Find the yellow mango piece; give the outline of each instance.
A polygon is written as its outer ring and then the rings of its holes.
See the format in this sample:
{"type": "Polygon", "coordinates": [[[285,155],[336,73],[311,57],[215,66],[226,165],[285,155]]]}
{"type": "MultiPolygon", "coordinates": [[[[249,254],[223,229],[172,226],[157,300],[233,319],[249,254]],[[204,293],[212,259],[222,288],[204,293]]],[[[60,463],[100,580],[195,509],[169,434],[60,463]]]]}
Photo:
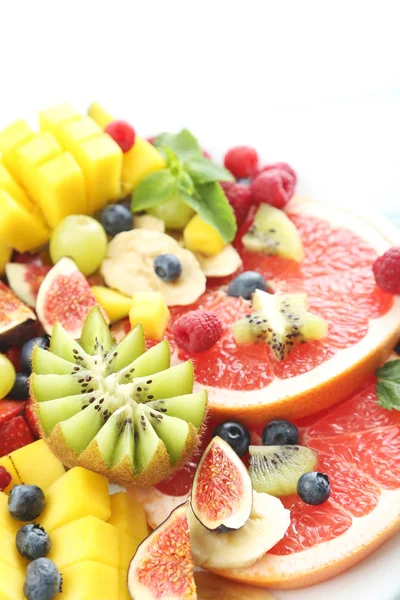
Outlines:
{"type": "Polygon", "coordinates": [[[102,133],[102,129],[97,124],[94,120],[89,117],[83,116],[79,119],[65,124],[58,129],[56,137],[61,145],[68,151],[73,152],[76,145],[86,141],[102,133]]]}
{"type": "Polygon", "coordinates": [[[112,524],[120,532],[125,532],[136,538],[140,542],[147,537],[149,531],[146,519],[146,515],[143,506],[130,494],[123,492],[119,492],[110,496],[111,512],[111,516],[108,522],[112,524]]]}
{"type": "Polygon", "coordinates": [[[53,483],[46,493],[47,504],[39,523],[49,532],[70,522],[90,515],[107,522],[111,514],[110,501],[108,490],[108,480],[104,477],[81,467],[74,467],[53,483]]]}
{"type": "Polygon", "coordinates": [[[92,286],[91,289],[97,301],[105,311],[111,323],[128,316],[132,302],[131,298],[109,288],[102,286],[92,286]]]}
{"type": "Polygon", "coordinates": [[[128,591],[127,580],[127,569],[120,569],[118,574],[119,576],[119,597],[118,595],[119,600],[131,600],[131,597],[128,591]]]}
{"type": "Polygon", "coordinates": [[[208,256],[214,256],[220,253],[225,246],[225,244],[218,232],[209,224],[204,221],[199,215],[195,215],[186,226],[183,233],[185,247],[192,252],[200,252],[208,256]]]}
{"type": "Polygon", "coordinates": [[[72,154],[82,170],[85,179],[89,210],[93,213],[101,209],[110,202],[120,197],[121,193],[121,183],[120,183],[122,163],[122,152],[119,146],[112,139],[108,134],[101,134],[82,143],[76,143],[71,149],[72,154]]]}
{"type": "Polygon", "coordinates": [[[132,191],[144,177],[155,171],[166,168],[166,162],[158,150],[146,140],[138,136],[136,136],[134,145],[131,150],[123,154],[122,176],[121,176],[124,193],[128,193],[132,191]]]}
{"type": "Polygon", "coordinates": [[[4,528],[10,531],[15,536],[18,530],[23,524],[12,518],[8,510],[8,496],[5,492],[0,492],[0,527],[4,528]]]}
{"type": "Polygon", "coordinates": [[[16,199],[4,190],[0,190],[0,238],[2,241],[20,252],[25,252],[36,248],[46,243],[50,237],[50,233],[43,219],[39,210],[26,198],[26,206],[23,205],[16,199]]]}
{"type": "Polygon", "coordinates": [[[170,313],[162,294],[158,292],[135,292],[132,297],[132,306],[128,316],[132,329],[136,324],[141,323],[144,330],[145,336],[153,340],[162,340],[166,331],[170,315],[170,313]]]}
{"type": "Polygon", "coordinates": [[[10,260],[13,252],[12,248],[7,245],[0,243],[0,276],[4,275],[5,271],[5,266],[10,260]]]}
{"type": "Polygon", "coordinates": [[[66,102],[64,102],[39,112],[38,118],[41,131],[48,131],[55,136],[60,126],[66,123],[81,118],[80,114],[73,106],[66,102]]]}
{"type": "Polygon", "coordinates": [[[0,458],[0,466],[4,467],[12,477],[11,483],[9,485],[4,491],[5,494],[8,494],[14,486],[14,485],[18,485],[22,483],[20,478],[9,456],[7,455],[0,458]]]}
{"type": "Polygon", "coordinates": [[[83,175],[79,167],[70,153],[66,152],[40,166],[31,174],[31,178],[29,184],[32,196],[35,201],[41,209],[45,219],[51,228],[55,228],[57,224],[67,216],[71,214],[81,214],[87,212],[87,202],[83,175]]]}
{"type": "Polygon", "coordinates": [[[21,144],[15,149],[15,156],[18,173],[18,178],[33,198],[35,190],[30,189],[31,178],[37,167],[45,162],[54,158],[62,153],[62,148],[54,137],[49,133],[44,133],[38,134],[28,141],[21,144]]]}
{"type": "Polygon", "coordinates": [[[51,451],[43,440],[38,440],[31,444],[15,451],[11,454],[11,458],[16,468],[21,479],[24,484],[33,484],[38,486],[45,491],[58,479],[65,474],[65,470],[61,462],[51,451]]]}
{"type": "Polygon", "coordinates": [[[127,570],[132,559],[135,553],[137,548],[141,542],[137,539],[131,535],[121,530],[118,534],[119,560],[119,568],[127,570]]]}
{"type": "Polygon", "coordinates": [[[0,132],[0,151],[2,154],[2,160],[13,176],[18,176],[18,166],[15,155],[15,152],[19,145],[27,141],[35,135],[35,133],[31,127],[23,120],[18,120],[0,132]]]}
{"type": "Polygon", "coordinates": [[[57,565],[60,570],[78,562],[88,560],[97,562],[118,568],[119,562],[119,557],[118,538],[116,529],[112,525],[92,516],[88,516],[81,519],[68,523],[52,532],[52,549],[49,556],[57,565]]]}
{"type": "Polygon", "coordinates": [[[21,600],[25,597],[23,591],[25,576],[25,572],[20,569],[14,568],[3,562],[0,562],[0,600],[21,600]]]}
{"type": "Polygon", "coordinates": [[[118,569],[93,561],[84,561],[75,564],[63,569],[63,592],[59,599],[66,600],[118,600],[119,584],[118,569]]]}
{"type": "Polygon", "coordinates": [[[105,110],[101,105],[94,101],[89,108],[88,111],[89,116],[103,129],[111,122],[115,120],[113,116],[107,112],[105,110]]]}
{"type": "MultiPolygon", "coordinates": [[[[0,570],[3,563],[6,564],[16,569],[25,569],[28,563],[19,553],[16,548],[15,539],[15,532],[12,531],[0,525],[0,570]]],[[[24,523],[19,523],[19,526],[22,527],[24,523]]]]}
{"type": "Polygon", "coordinates": [[[26,206],[32,206],[32,202],[28,198],[24,190],[17,182],[13,177],[8,169],[0,161],[0,190],[4,190],[7,192],[23,205],[26,206]]]}

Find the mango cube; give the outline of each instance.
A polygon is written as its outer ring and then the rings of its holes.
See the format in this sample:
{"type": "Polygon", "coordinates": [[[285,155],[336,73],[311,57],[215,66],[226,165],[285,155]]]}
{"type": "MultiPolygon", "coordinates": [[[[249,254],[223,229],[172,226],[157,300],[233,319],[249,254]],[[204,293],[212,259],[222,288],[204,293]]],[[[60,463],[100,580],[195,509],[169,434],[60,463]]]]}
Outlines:
{"type": "Polygon", "coordinates": [[[122,176],[121,176],[124,194],[132,191],[142,179],[151,173],[166,168],[166,163],[163,157],[157,149],[145,139],[136,136],[134,145],[131,150],[123,154],[122,176]]]}
{"type": "Polygon", "coordinates": [[[0,466],[3,466],[8,472],[11,475],[12,479],[8,487],[4,491],[5,494],[7,494],[13,489],[14,485],[18,485],[22,483],[14,466],[9,456],[7,455],[0,458],[0,466]]]}
{"type": "Polygon", "coordinates": [[[113,567],[118,568],[119,564],[119,557],[118,538],[116,529],[112,525],[92,516],[88,516],[81,519],[68,523],[52,532],[52,550],[49,556],[57,565],[59,569],[63,569],[75,563],[88,560],[102,563],[113,567]]]}
{"type": "Polygon", "coordinates": [[[37,485],[45,491],[58,479],[65,474],[65,470],[62,464],[56,456],[50,450],[43,440],[38,440],[31,444],[14,451],[11,455],[12,461],[16,468],[23,483],[37,485]]]}
{"type": "Polygon", "coordinates": [[[89,108],[88,113],[91,118],[103,129],[111,122],[115,120],[115,119],[110,113],[106,112],[104,108],[99,104],[97,102],[93,102],[89,108]]]}
{"type": "Polygon", "coordinates": [[[21,600],[25,597],[23,593],[24,582],[25,578],[24,573],[21,569],[17,569],[4,563],[0,562],[0,596],[1,600],[21,600]]]}
{"type": "Polygon", "coordinates": [[[66,123],[80,118],[80,114],[73,106],[66,102],[64,102],[39,112],[39,123],[41,131],[48,131],[55,136],[60,126],[66,123]]]}
{"type": "Polygon", "coordinates": [[[144,508],[132,494],[128,494],[124,492],[118,492],[110,496],[111,512],[111,516],[108,522],[112,524],[120,532],[126,532],[135,538],[140,542],[147,537],[149,530],[146,520],[146,516],[144,508]]]}
{"type": "Polygon", "coordinates": [[[50,234],[44,222],[40,212],[26,197],[26,206],[22,205],[18,200],[4,190],[0,190],[0,239],[11,247],[21,252],[25,252],[38,247],[44,244],[48,241],[50,234]]]}
{"type": "Polygon", "coordinates": [[[25,206],[32,206],[32,202],[28,198],[24,190],[17,182],[13,177],[8,169],[0,161],[0,190],[4,190],[12,196],[21,204],[25,206]]]}
{"type": "Polygon", "coordinates": [[[11,261],[11,259],[13,252],[12,248],[5,244],[0,242],[0,276],[4,275],[5,271],[5,267],[7,263],[11,261]]]}
{"type": "Polygon", "coordinates": [[[67,123],[61,126],[57,131],[56,136],[60,144],[68,151],[73,152],[75,146],[102,133],[102,129],[97,124],[94,120],[89,117],[83,116],[81,118],[67,123]]]}
{"type": "Polygon", "coordinates": [[[37,167],[45,162],[54,158],[62,153],[62,149],[54,137],[48,132],[36,135],[28,141],[21,144],[15,149],[15,155],[19,180],[34,198],[34,194],[30,188],[31,178],[37,167]]]}
{"type": "Polygon", "coordinates": [[[63,570],[63,587],[62,600],[119,600],[119,583],[118,570],[107,565],[92,561],[83,561],[70,566],[63,570]]]}
{"type": "Polygon", "coordinates": [[[131,298],[109,288],[102,286],[92,286],[91,289],[97,301],[105,311],[111,323],[128,316],[132,303],[131,298]]]}
{"type": "Polygon", "coordinates": [[[74,467],[53,483],[46,493],[47,505],[41,517],[41,525],[49,532],[70,522],[91,515],[107,522],[111,514],[110,501],[108,490],[108,480],[104,477],[81,467],[74,467]]]}
{"type": "MultiPolygon", "coordinates": [[[[4,527],[0,525],[0,570],[3,564],[6,564],[16,569],[25,569],[28,563],[19,553],[16,548],[15,539],[15,533],[4,527]]],[[[21,527],[24,523],[19,523],[21,527]]]]}
{"type": "Polygon", "coordinates": [[[119,562],[119,568],[128,569],[131,560],[136,552],[137,548],[141,542],[131,535],[123,531],[118,533],[119,562]]]}
{"type": "Polygon", "coordinates": [[[20,523],[11,517],[8,508],[8,497],[5,492],[0,492],[0,527],[4,528],[10,531],[15,535],[20,527],[23,525],[20,523]]]}
{"type": "Polygon", "coordinates": [[[128,591],[127,580],[128,574],[126,569],[120,569],[119,572],[119,597],[118,595],[119,600],[131,600],[131,597],[128,591]]]}
{"type": "Polygon", "coordinates": [[[33,198],[41,209],[48,224],[53,228],[68,215],[73,214],[87,213],[87,204],[84,179],[81,171],[74,159],[70,153],[66,152],[40,166],[31,175],[29,186],[33,198]]]}
{"type": "Polygon", "coordinates": [[[14,177],[18,177],[18,166],[15,155],[15,152],[19,145],[34,137],[35,133],[29,125],[23,120],[18,120],[0,132],[0,151],[2,154],[2,159],[5,164],[14,177]]]}
{"type": "Polygon", "coordinates": [[[162,294],[158,292],[135,292],[132,297],[132,306],[129,314],[129,318],[132,328],[140,322],[143,327],[145,336],[153,340],[161,341],[163,338],[169,322],[170,313],[162,294]]]}
{"type": "Polygon", "coordinates": [[[185,228],[183,234],[185,247],[192,252],[200,252],[208,256],[214,256],[220,253],[225,246],[225,244],[219,233],[209,224],[202,219],[199,215],[195,215],[189,222],[185,228]]]}

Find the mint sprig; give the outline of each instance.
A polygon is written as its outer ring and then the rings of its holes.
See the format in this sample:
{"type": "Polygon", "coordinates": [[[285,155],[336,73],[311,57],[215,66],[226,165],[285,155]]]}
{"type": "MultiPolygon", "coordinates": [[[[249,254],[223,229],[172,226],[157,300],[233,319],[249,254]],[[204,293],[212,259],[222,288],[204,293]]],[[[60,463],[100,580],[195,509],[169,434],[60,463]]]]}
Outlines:
{"type": "Polygon", "coordinates": [[[400,360],[394,360],[387,363],[376,372],[377,378],[378,378],[376,388],[378,399],[378,404],[384,408],[391,410],[393,409],[400,410],[400,360]]]}
{"type": "Polygon", "coordinates": [[[167,168],[153,173],[144,178],[139,184],[133,194],[131,208],[133,212],[139,212],[165,203],[172,198],[178,198],[193,208],[201,217],[205,221],[214,227],[218,231],[225,243],[229,243],[234,239],[237,228],[235,215],[218,181],[235,181],[231,174],[222,166],[204,157],[196,139],[188,130],[184,129],[177,134],[164,133],[158,136],[155,141],[156,146],[166,159],[167,168]]]}

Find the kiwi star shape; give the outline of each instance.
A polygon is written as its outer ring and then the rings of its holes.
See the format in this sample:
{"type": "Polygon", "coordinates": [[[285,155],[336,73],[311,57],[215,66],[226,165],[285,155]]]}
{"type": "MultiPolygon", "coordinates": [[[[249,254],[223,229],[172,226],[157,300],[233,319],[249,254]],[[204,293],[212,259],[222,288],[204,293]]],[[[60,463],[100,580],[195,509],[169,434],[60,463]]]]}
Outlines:
{"type": "Polygon", "coordinates": [[[146,351],[143,329],[139,323],[117,345],[98,307],[94,307],[87,316],[79,343],[71,338],[59,323],[55,325],[48,351],[36,346],[32,355],[31,394],[39,428],[42,436],[57,457],[68,467],[79,465],[106,476],[109,480],[124,486],[151,485],[159,482],[185,463],[198,446],[207,405],[206,391],[193,393],[193,364],[189,361],[171,367],[169,344],[165,340],[146,351]]]}

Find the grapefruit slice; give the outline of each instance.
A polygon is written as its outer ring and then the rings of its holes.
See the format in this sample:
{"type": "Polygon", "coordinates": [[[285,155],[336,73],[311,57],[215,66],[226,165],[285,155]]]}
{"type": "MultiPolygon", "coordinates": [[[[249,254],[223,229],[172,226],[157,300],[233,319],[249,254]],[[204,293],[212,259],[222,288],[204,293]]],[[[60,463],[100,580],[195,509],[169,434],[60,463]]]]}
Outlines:
{"type": "Polygon", "coordinates": [[[207,387],[212,415],[221,420],[235,417],[247,423],[278,417],[297,418],[320,411],[341,400],[359,387],[366,377],[385,361],[399,336],[400,312],[400,299],[384,293],[376,286],[371,266],[376,257],[399,240],[399,232],[383,219],[373,223],[344,211],[309,200],[297,198],[291,202],[289,216],[295,223],[301,235],[305,251],[305,258],[300,264],[284,259],[247,251],[239,241],[252,222],[251,216],[238,237],[237,248],[243,261],[242,270],[258,270],[278,292],[308,292],[309,310],[325,318],[329,325],[328,337],[322,341],[298,345],[284,361],[278,361],[264,344],[237,347],[231,333],[231,324],[251,311],[248,301],[226,296],[220,282],[209,281],[209,289],[193,306],[172,308],[172,321],[188,310],[203,308],[216,312],[224,324],[224,333],[219,342],[208,351],[198,355],[190,355],[181,351],[175,353],[175,361],[192,358],[195,364],[197,388],[207,387]]]}

